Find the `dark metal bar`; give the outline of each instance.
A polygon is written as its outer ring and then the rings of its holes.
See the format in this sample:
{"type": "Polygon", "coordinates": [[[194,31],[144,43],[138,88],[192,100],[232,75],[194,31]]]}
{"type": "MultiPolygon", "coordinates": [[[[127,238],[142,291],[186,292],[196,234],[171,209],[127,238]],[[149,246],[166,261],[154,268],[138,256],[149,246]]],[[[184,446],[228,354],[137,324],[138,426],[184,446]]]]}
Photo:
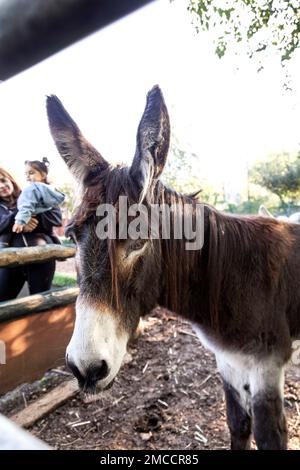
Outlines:
{"type": "Polygon", "coordinates": [[[0,80],[5,80],[33,65],[93,32],[155,0],[0,0],[0,80]]]}

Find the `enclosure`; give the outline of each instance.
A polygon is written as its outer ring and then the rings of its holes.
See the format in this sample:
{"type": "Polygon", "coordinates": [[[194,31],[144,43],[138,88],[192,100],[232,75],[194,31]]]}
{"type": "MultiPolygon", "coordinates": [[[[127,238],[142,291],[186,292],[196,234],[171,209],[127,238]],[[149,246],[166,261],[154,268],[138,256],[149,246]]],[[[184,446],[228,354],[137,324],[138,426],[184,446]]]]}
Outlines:
{"type": "MultiPolygon", "coordinates": [[[[221,378],[217,371],[214,357],[202,347],[189,323],[161,308],[157,308],[144,318],[143,332],[130,346],[123,366],[111,389],[95,396],[87,396],[78,391],[76,382],[64,365],[65,349],[73,330],[77,287],[68,287],[0,304],[0,340],[5,346],[6,364],[0,364],[0,412],[55,449],[113,449],[170,449],[195,450],[228,449],[230,445],[221,378]]],[[[150,41],[147,46],[136,38],[142,37],[143,22],[129,47],[124,39],[131,26],[121,31],[105,62],[107,39],[89,62],[85,62],[86,53],[75,53],[77,68],[64,68],[68,60],[56,58],[59,70],[54,78],[48,78],[50,67],[38,77],[35,94],[29,91],[27,101],[21,102],[18,110],[10,103],[13,127],[26,128],[27,115],[18,123],[19,108],[28,110],[40,94],[63,92],[77,113],[89,110],[91,126],[90,133],[107,139],[103,146],[106,152],[113,144],[116,155],[130,154],[127,138],[127,116],[138,114],[144,84],[157,79],[166,84],[167,94],[181,96],[181,106],[175,105],[174,114],[181,117],[183,125],[181,132],[188,136],[195,134],[201,142],[194,154],[185,140],[171,145],[178,178],[173,177],[172,169],[166,174],[167,182],[175,185],[178,191],[196,191],[194,185],[205,185],[202,193],[208,200],[234,212],[249,209],[254,212],[259,202],[267,203],[270,194],[257,195],[249,179],[250,156],[268,147],[264,139],[272,134],[271,151],[284,148],[280,137],[286,109],[273,99],[275,93],[270,84],[273,80],[265,79],[267,86],[262,87],[259,104],[255,101],[257,86],[256,79],[247,68],[239,83],[235,73],[222,75],[222,68],[208,60],[197,75],[186,58],[192,54],[194,65],[205,51],[183,45],[183,54],[177,49],[156,62],[161,50],[170,51],[172,38],[163,24],[164,36],[153,34],[153,24],[159,29],[159,17],[154,15],[146,23],[151,26],[150,41]],[[96,94],[103,117],[99,129],[95,130],[96,94]],[[208,174],[219,173],[218,178],[207,183],[201,174],[207,163],[208,174]],[[190,175],[187,187],[182,187],[182,172],[190,175]],[[165,69],[171,69],[171,80],[158,72],[165,69]],[[259,136],[262,140],[261,148],[254,142],[259,136]],[[243,182],[243,194],[235,189],[243,182]],[[147,80],[142,79],[142,69],[147,71],[147,80]],[[85,95],[78,92],[84,81],[85,95]],[[127,50],[132,51],[132,59],[128,61],[127,50]],[[265,113],[265,108],[271,109],[272,117],[265,113]],[[45,82],[49,89],[44,89],[40,84],[45,82]],[[108,126],[115,131],[109,136],[108,126]],[[274,128],[267,127],[271,119],[274,128]],[[117,62],[121,68],[112,69],[117,62]],[[134,49],[141,42],[141,50],[134,49]],[[202,178],[193,177],[200,172],[202,178]],[[213,160],[217,153],[220,160],[213,160]],[[194,157],[189,164],[187,157],[194,157]],[[108,86],[111,92],[108,100],[108,86]]],[[[22,34],[15,34],[17,25],[2,18],[3,29],[0,35],[0,55],[1,79],[9,78],[42,59],[147,2],[116,2],[116,9],[110,10],[108,2],[91,1],[89,14],[85,14],[84,1],[69,0],[69,9],[51,10],[55,2],[47,2],[47,10],[40,10],[43,28],[31,29],[31,10],[25,15],[22,34]],[[43,23],[46,16],[50,22],[43,23]]],[[[289,364],[285,389],[285,407],[288,423],[290,449],[300,449],[300,423],[299,367],[289,364]]],[[[48,247],[42,250],[0,251],[0,266],[11,266],[46,259],[73,258],[75,247],[48,247]]],[[[10,142],[26,142],[26,138],[18,138],[6,131],[10,142]]],[[[11,12],[20,10],[18,0],[10,2],[11,12]]],[[[65,260],[63,264],[75,276],[74,265],[65,260]]],[[[286,142],[291,138],[292,128],[285,130],[286,142]]],[[[25,76],[24,89],[28,90],[29,79],[25,76]]],[[[11,145],[14,155],[20,154],[19,149],[11,145]]],[[[43,137],[42,133],[36,144],[35,153],[43,137]]],[[[3,112],[9,122],[11,112],[3,112]]],[[[35,138],[39,133],[39,126],[34,129],[35,138]]],[[[60,182],[60,169],[58,163],[57,176],[60,182]]],[[[36,6],[46,3],[36,0],[36,6]]],[[[299,122],[294,114],[292,122],[299,122]]]]}

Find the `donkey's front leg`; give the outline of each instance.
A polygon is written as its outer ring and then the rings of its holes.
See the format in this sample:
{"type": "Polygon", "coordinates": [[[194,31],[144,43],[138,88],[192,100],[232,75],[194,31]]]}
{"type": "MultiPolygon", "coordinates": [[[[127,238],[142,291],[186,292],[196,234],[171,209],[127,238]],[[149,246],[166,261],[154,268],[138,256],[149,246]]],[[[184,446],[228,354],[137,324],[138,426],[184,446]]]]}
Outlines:
{"type": "Polygon", "coordinates": [[[216,358],[219,371],[222,376],[226,402],[227,422],[230,431],[231,441],[231,450],[245,450],[250,449],[251,439],[251,400],[249,386],[249,378],[248,369],[244,366],[243,361],[239,360],[238,356],[233,355],[229,355],[224,352],[215,356],[216,358]]]}
{"type": "Polygon", "coordinates": [[[273,369],[258,367],[251,376],[253,425],[254,435],[258,449],[277,450],[287,449],[287,430],[286,421],[283,408],[283,399],[284,373],[283,368],[273,369]]]}
{"type": "Polygon", "coordinates": [[[231,439],[231,450],[249,450],[251,443],[251,417],[248,413],[242,406],[239,399],[239,393],[228,383],[224,379],[223,383],[225,394],[226,403],[227,419],[228,426],[230,431],[231,439]]]}

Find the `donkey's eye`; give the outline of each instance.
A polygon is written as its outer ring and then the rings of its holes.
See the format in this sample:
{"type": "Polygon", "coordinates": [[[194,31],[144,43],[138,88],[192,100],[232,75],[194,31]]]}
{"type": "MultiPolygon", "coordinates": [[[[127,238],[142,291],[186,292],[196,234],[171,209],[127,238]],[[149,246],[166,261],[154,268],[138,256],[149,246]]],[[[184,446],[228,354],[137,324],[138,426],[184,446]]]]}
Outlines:
{"type": "Polygon", "coordinates": [[[127,240],[127,241],[124,248],[123,255],[123,259],[125,260],[129,260],[133,259],[133,256],[135,259],[135,255],[139,256],[142,252],[141,250],[146,246],[147,240],[137,239],[139,240],[127,240]]]}
{"type": "Polygon", "coordinates": [[[137,251],[143,248],[146,242],[146,240],[139,239],[134,241],[133,241],[130,246],[130,250],[133,251],[137,251]]]}

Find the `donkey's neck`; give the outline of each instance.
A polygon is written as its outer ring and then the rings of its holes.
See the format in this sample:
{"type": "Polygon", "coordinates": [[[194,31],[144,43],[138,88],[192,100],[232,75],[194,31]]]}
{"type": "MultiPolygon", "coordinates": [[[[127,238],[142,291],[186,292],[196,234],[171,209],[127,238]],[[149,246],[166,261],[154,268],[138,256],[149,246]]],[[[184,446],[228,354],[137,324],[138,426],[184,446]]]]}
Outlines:
{"type": "MultiPolygon", "coordinates": [[[[222,213],[205,204],[204,209],[204,244],[201,250],[191,254],[183,249],[183,244],[179,244],[176,249],[170,250],[176,261],[171,257],[167,258],[168,273],[165,286],[164,306],[213,332],[224,336],[225,332],[236,331],[236,325],[243,325],[244,320],[242,310],[242,306],[248,309],[253,301],[253,292],[272,296],[283,291],[288,292],[289,287],[284,279],[285,267],[293,249],[294,235],[289,224],[283,225],[272,219],[265,219],[260,217],[234,216],[222,213]]],[[[254,319],[256,312],[252,312],[254,319]]]]}

